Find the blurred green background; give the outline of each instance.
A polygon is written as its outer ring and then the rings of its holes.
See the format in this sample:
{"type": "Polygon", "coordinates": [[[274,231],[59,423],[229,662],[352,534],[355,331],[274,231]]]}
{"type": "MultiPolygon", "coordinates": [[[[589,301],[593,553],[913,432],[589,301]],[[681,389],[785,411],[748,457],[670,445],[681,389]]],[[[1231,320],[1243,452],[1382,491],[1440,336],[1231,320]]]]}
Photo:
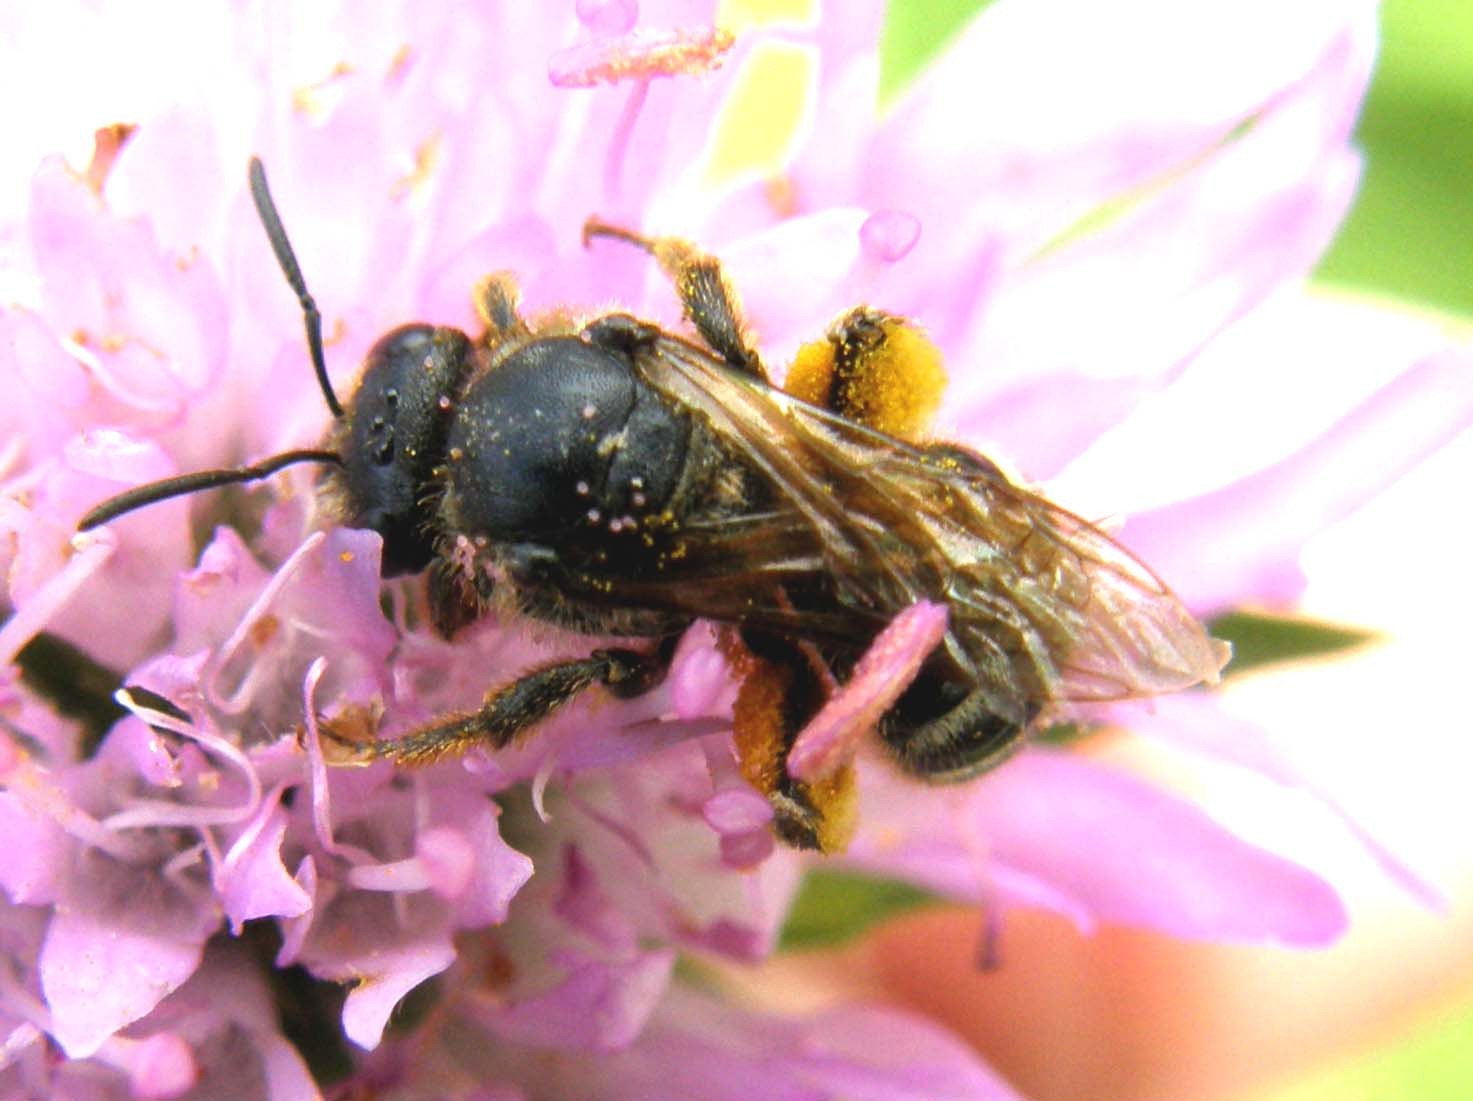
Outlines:
{"type": "MultiPolygon", "coordinates": [[[[1383,40],[1377,71],[1357,132],[1367,163],[1359,198],[1342,232],[1317,271],[1321,283],[1392,298],[1413,307],[1473,318],[1473,0],[1382,0],[1383,40]]],[[[1473,1004],[1429,1010],[1422,1024],[1292,1083],[1253,1096],[1252,1101],[1464,1101],[1473,1100],[1473,1004]]],[[[886,93],[903,86],[987,0],[891,0],[887,15],[883,82],[886,93]]],[[[896,903],[886,895],[879,908],[896,903]]]]}

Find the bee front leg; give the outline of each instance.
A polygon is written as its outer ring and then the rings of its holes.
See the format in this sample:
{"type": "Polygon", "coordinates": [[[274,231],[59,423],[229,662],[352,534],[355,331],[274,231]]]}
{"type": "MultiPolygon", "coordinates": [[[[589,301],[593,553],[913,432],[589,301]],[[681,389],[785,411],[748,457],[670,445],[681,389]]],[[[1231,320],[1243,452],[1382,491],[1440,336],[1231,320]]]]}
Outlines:
{"type": "Polygon", "coordinates": [[[630,244],[652,255],[674,285],[687,317],[710,348],[732,367],[766,381],[766,373],[756,352],[747,341],[736,296],[718,260],[682,239],[670,237],[647,237],[591,218],[585,224],[583,234],[585,245],[594,237],[607,237],[630,244]]]}
{"type": "Polygon", "coordinates": [[[358,746],[363,761],[387,759],[412,768],[433,763],[449,756],[457,756],[478,745],[498,750],[518,740],[591,685],[603,685],[619,698],[632,698],[652,689],[663,679],[673,647],[662,645],[649,654],[623,649],[600,649],[586,658],[550,664],[534,670],[488,693],[477,710],[444,717],[400,737],[358,746]]]}
{"type": "Polygon", "coordinates": [[[932,783],[961,782],[997,767],[1024,746],[1023,735],[1039,712],[1038,706],[1000,701],[996,692],[977,686],[959,698],[951,685],[922,676],[905,692],[895,707],[881,719],[880,736],[898,764],[909,773],[932,783]]]}

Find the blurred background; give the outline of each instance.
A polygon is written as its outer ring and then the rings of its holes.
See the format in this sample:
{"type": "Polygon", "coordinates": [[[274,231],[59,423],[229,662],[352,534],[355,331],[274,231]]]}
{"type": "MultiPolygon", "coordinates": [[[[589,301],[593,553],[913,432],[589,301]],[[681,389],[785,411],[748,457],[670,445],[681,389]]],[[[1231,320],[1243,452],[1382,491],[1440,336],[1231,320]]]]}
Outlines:
{"type": "MultiPolygon", "coordinates": [[[[1365,826],[1447,896],[1442,913],[1421,907],[1316,822],[1244,797],[1160,763],[1147,746],[1111,745],[1103,751],[1138,768],[1159,769],[1246,835],[1293,831],[1309,864],[1328,873],[1346,897],[1354,926],[1344,941],[1324,953],[1188,944],[1133,930],[1106,929],[1089,938],[1049,915],[1008,914],[1001,970],[985,974],[975,968],[982,920],[974,913],[927,904],[884,920],[858,943],[809,951],[780,962],[768,981],[794,998],[835,983],[921,1008],[968,1038],[1030,1098],[1219,1099],[1226,1101],[1466,1101],[1473,1096],[1473,765],[1473,725],[1464,702],[1473,587],[1467,543],[1473,439],[1464,438],[1364,510],[1314,541],[1303,560],[1311,582],[1301,612],[1313,620],[1374,629],[1379,641],[1334,660],[1255,674],[1233,691],[1323,753],[1333,791],[1365,826]],[[1335,719],[1365,705],[1388,716],[1383,746],[1337,747],[1335,719]]],[[[1317,294],[1370,300],[1391,310],[1430,318],[1456,340],[1473,338],[1473,4],[1466,0],[1383,0],[1381,60],[1357,133],[1366,162],[1359,200],[1314,278],[1317,294]]],[[[986,0],[891,0],[884,42],[886,85],[897,88],[933,56],[986,0]]],[[[791,929],[801,945],[812,922],[819,942],[838,905],[889,913],[916,900],[885,888],[819,885],[805,894],[791,929]]]]}

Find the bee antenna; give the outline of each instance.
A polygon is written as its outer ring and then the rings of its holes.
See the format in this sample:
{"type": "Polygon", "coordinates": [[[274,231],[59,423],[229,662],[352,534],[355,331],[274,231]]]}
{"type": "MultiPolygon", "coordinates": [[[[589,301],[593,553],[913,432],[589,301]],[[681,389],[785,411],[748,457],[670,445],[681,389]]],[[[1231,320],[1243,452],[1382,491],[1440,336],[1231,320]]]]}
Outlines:
{"type": "Polygon", "coordinates": [[[269,190],[263,165],[259,157],[252,157],[249,164],[249,181],[253,201],[273,251],[285,277],[297,297],[303,313],[310,358],[327,405],[335,419],[342,419],[344,411],[333,390],[326,369],[323,349],[321,316],[310,293],[269,190]]]}
{"type": "Polygon", "coordinates": [[[85,514],[78,523],[78,531],[87,531],[136,509],[165,500],[223,486],[260,480],[290,465],[307,462],[341,465],[342,458],[335,452],[319,450],[296,450],[282,453],[248,466],[194,472],[141,485],[105,500],[85,514]]]}

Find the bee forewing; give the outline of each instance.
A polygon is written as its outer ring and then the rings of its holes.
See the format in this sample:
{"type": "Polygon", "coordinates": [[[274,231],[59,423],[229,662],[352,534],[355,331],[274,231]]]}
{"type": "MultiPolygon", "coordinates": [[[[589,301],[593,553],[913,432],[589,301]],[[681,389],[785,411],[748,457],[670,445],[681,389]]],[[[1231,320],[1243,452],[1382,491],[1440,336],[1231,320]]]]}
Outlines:
{"type": "MultiPolygon", "coordinates": [[[[794,539],[835,587],[833,615],[859,633],[877,616],[890,618],[915,602],[947,594],[959,666],[980,677],[990,664],[992,674],[1039,696],[1039,702],[1101,701],[1159,694],[1216,681],[1230,649],[1210,636],[1170,590],[1126,549],[1089,522],[1006,479],[992,464],[955,446],[933,452],[898,441],[729,371],[707,354],[669,338],[643,363],[652,383],[708,418],[713,428],[777,489],[775,508],[789,518],[794,539]]],[[[761,608],[749,600],[743,617],[756,623],[761,608]]],[[[786,544],[769,539],[767,555],[786,544]]]]}
{"type": "MultiPolygon", "coordinates": [[[[1125,550],[1096,529],[1084,529],[1091,533],[1087,556],[1081,559],[1089,590],[1074,643],[1060,663],[1064,697],[1073,700],[1103,700],[1155,695],[1178,691],[1200,683],[1215,684],[1232,653],[1229,644],[1210,637],[1197,619],[1164,584],[1125,550]]],[[[1078,545],[1078,533],[1070,540],[1078,545]]]]}

